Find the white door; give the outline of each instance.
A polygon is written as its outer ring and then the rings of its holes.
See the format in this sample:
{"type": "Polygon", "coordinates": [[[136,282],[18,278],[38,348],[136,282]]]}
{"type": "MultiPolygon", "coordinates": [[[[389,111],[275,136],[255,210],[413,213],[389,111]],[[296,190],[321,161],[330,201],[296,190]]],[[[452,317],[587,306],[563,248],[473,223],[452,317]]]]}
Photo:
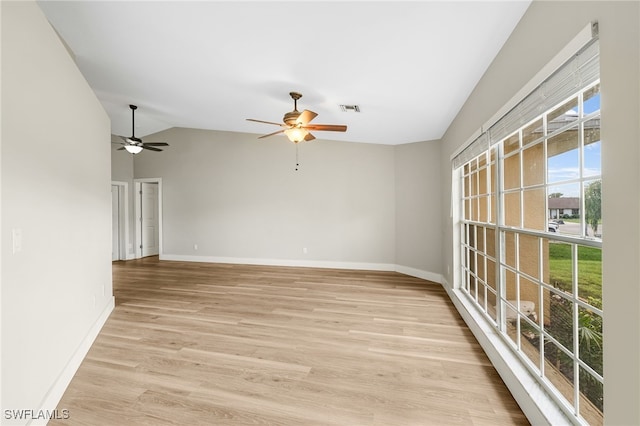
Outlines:
{"type": "Polygon", "coordinates": [[[142,257],[157,255],[159,254],[159,245],[158,194],[158,183],[153,183],[141,182],[141,247],[142,257]]]}
{"type": "Polygon", "coordinates": [[[120,260],[120,217],[119,188],[116,184],[111,186],[112,204],[112,261],[120,260]]]}

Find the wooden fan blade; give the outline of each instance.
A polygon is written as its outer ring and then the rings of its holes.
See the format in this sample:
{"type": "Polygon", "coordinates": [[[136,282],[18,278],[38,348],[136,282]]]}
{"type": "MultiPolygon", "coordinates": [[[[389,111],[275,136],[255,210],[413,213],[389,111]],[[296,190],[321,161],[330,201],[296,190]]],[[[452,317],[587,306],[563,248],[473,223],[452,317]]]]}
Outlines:
{"type": "Polygon", "coordinates": [[[164,142],[145,142],[142,144],[146,147],[147,146],[169,146],[169,144],[164,142]]]}
{"type": "Polygon", "coordinates": [[[329,131],[335,131],[344,132],[348,129],[346,125],[339,125],[317,124],[309,124],[311,125],[303,126],[308,130],[329,131]]]}
{"type": "Polygon", "coordinates": [[[125,150],[125,147],[124,146],[117,149],[118,150],[125,150]]]}
{"type": "Polygon", "coordinates": [[[316,138],[315,137],[315,136],[310,133],[309,133],[305,136],[304,140],[306,141],[310,141],[316,138]]]}
{"type": "Polygon", "coordinates": [[[266,135],[260,136],[259,139],[265,138],[271,136],[281,133],[282,133],[286,130],[284,129],[266,135]]]}
{"type": "Polygon", "coordinates": [[[318,115],[314,112],[309,110],[304,110],[298,117],[295,122],[298,124],[306,125],[318,115]]]}
{"type": "Polygon", "coordinates": [[[143,146],[143,149],[147,149],[147,150],[159,152],[164,151],[161,149],[150,146],[143,146]]]}
{"type": "Polygon", "coordinates": [[[286,126],[286,125],[282,123],[278,123],[267,121],[260,120],[254,119],[245,119],[248,121],[256,122],[260,123],[271,124],[281,126],[283,127],[286,126]]]}

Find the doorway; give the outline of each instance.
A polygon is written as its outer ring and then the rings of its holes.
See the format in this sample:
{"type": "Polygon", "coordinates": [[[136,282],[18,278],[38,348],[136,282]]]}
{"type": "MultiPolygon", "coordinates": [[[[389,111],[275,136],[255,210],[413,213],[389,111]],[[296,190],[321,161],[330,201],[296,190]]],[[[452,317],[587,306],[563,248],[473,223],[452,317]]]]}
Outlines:
{"type": "Polygon", "coordinates": [[[162,197],[162,187],[160,179],[136,179],[135,181],[136,232],[136,258],[158,255],[162,254],[162,217],[161,213],[162,197]]]}

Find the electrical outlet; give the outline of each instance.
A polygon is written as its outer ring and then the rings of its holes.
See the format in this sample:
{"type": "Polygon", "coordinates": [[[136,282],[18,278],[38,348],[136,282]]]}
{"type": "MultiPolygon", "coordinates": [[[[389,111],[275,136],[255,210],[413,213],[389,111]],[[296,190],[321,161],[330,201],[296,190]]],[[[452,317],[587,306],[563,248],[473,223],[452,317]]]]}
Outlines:
{"type": "Polygon", "coordinates": [[[303,254],[307,254],[308,252],[308,250],[305,246],[302,250],[303,254]]]}
{"type": "Polygon", "coordinates": [[[197,251],[198,250],[198,246],[199,245],[195,244],[193,245],[193,249],[197,251]]]}
{"type": "Polygon", "coordinates": [[[15,254],[21,252],[22,248],[22,233],[21,229],[12,229],[12,242],[13,254],[15,254]]]}

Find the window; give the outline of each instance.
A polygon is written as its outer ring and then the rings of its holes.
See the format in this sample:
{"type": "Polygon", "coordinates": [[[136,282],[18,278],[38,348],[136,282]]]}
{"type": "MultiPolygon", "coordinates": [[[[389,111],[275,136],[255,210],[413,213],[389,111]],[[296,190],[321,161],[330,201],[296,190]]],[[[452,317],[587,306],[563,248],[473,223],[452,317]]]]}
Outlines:
{"type": "MultiPolygon", "coordinates": [[[[554,103],[548,104],[537,114],[519,114],[515,120],[513,110],[497,123],[497,129],[490,128],[480,143],[476,142],[453,161],[459,177],[461,289],[493,325],[522,362],[554,396],[560,406],[580,422],[600,425],[603,420],[602,240],[601,193],[600,88],[597,74],[554,103]]],[[[597,42],[589,46],[591,57],[597,57],[597,42]]],[[[529,96],[523,103],[532,102],[529,96]]]]}

